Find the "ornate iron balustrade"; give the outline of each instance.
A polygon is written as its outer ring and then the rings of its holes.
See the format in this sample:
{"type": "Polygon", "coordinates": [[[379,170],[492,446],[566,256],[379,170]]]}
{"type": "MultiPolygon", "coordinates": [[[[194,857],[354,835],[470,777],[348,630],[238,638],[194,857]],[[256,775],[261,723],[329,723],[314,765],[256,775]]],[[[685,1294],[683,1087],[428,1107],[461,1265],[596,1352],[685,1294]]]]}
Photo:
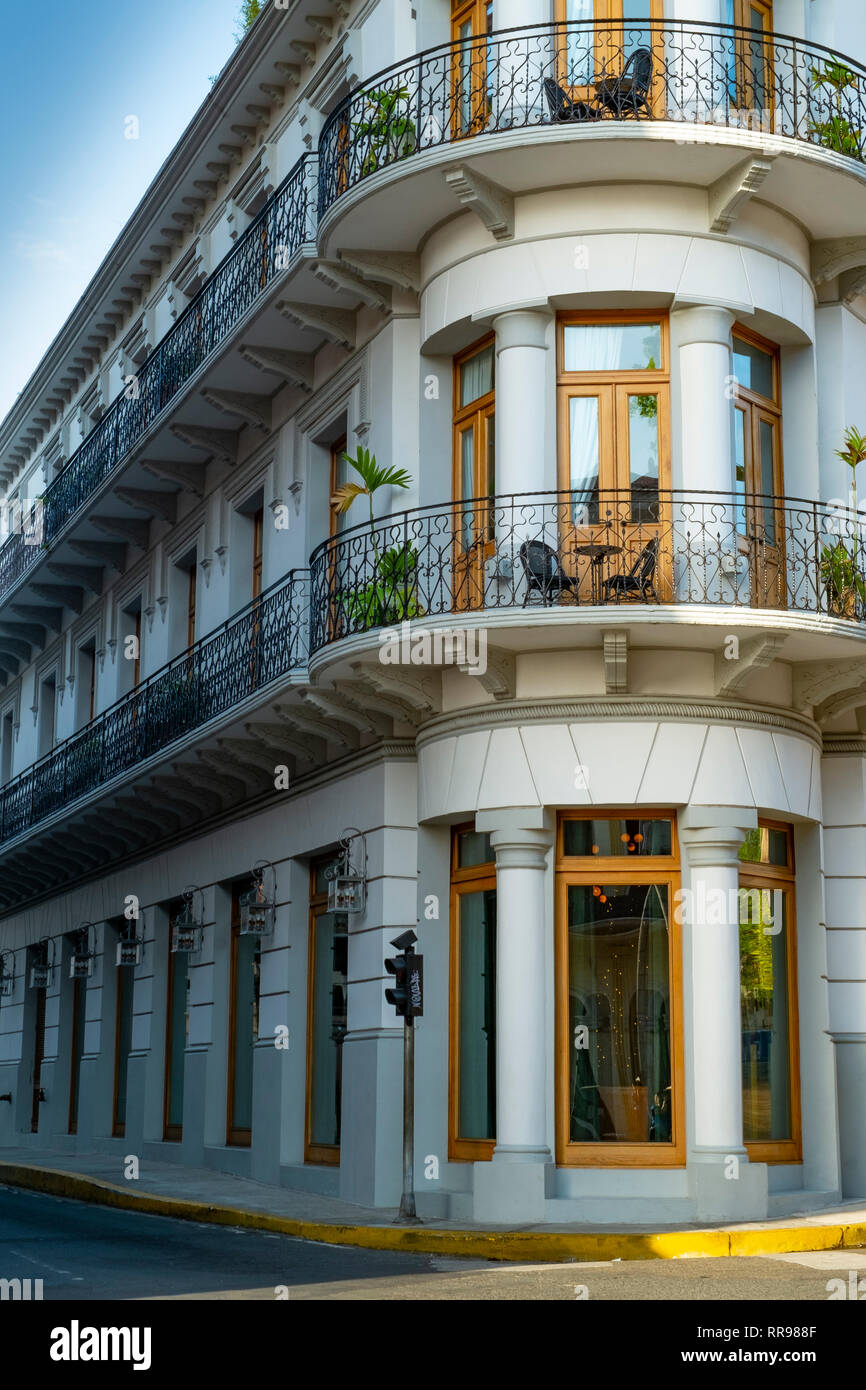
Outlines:
{"type": "Polygon", "coordinates": [[[478,136],[551,123],[557,114],[545,94],[544,79],[551,79],[566,95],[559,114],[582,125],[609,119],[650,119],[761,130],[863,159],[866,152],[866,68],[817,44],[729,25],[627,19],[607,22],[580,21],[514,29],[442,45],[380,72],[357,88],[328,118],[319,141],[319,216],[343,194],[379,170],[408,160],[417,153],[478,136]],[[645,60],[634,58],[639,49],[651,53],[651,80],[644,90],[645,60]]]}
{"type": "Polygon", "coordinates": [[[19,529],[0,547],[0,599],[40,557],[42,548],[53,541],[68,521],[126,456],[167,405],[290,260],[304,242],[315,238],[314,159],[304,154],[181,315],[177,322],[145,360],[132,383],[116,400],[72,456],[61,473],[49,484],[44,495],[41,528],[19,529]]]}
{"type": "Polygon", "coordinates": [[[0,843],[5,842],[147,759],[235,706],[269,684],[306,664],[309,592],[307,571],[298,571],[275,584],[218,629],[188,649],[4,787],[0,793],[0,843]]]}
{"type": "Polygon", "coordinates": [[[728,611],[748,607],[818,614],[862,624],[866,621],[866,518],[844,507],[796,500],[691,491],[664,491],[637,487],[630,491],[559,492],[478,499],[404,512],[352,530],[319,546],[310,560],[311,652],[353,634],[394,627],[407,620],[563,604],[719,605],[728,611]]]}

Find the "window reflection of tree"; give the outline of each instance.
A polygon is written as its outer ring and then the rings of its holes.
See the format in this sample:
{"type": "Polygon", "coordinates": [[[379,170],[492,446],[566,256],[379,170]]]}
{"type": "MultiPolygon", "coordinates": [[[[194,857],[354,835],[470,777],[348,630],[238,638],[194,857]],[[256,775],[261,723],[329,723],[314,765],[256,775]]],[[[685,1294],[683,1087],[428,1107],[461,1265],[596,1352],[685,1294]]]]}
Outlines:
{"type": "Polygon", "coordinates": [[[572,996],[572,1042],[577,1027],[584,1026],[588,1029],[588,1046],[574,1047],[571,1123],[571,1137],[573,1141],[599,1141],[614,1130],[609,1112],[600,1095],[598,1082],[607,1079],[599,1076],[601,1064],[599,1038],[610,1032],[611,1014],[609,1001],[606,995],[595,993],[585,998],[578,994],[572,996]]]}

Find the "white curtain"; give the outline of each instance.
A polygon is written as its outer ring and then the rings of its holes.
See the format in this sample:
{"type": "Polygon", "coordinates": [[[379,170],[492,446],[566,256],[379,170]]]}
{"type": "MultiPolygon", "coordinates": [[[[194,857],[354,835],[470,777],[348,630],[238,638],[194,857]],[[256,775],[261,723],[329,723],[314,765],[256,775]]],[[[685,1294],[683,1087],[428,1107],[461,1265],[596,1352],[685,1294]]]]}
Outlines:
{"type": "MultiPolygon", "coordinates": [[[[572,397],[569,402],[570,412],[570,486],[574,494],[572,504],[573,515],[576,521],[584,507],[591,513],[592,498],[599,486],[599,411],[597,397],[572,397]]],[[[614,368],[621,364],[624,329],[615,325],[568,325],[565,330],[566,356],[565,369],[595,372],[614,368]]]]}
{"type": "MultiPolygon", "coordinates": [[[[581,27],[569,28],[567,42],[567,74],[569,86],[587,86],[595,74],[594,45],[594,33],[590,22],[581,27]]],[[[579,21],[593,21],[595,8],[594,0],[567,0],[566,17],[570,24],[579,21]]]]}

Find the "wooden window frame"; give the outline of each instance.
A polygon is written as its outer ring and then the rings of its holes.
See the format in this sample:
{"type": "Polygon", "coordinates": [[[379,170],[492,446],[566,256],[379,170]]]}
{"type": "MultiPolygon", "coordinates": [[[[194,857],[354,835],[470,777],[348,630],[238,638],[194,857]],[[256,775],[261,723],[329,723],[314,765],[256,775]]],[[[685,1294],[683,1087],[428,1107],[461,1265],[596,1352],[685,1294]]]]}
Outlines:
{"type": "Polygon", "coordinates": [[[796,877],[794,853],[793,825],[760,817],[757,828],[783,831],[786,835],[788,848],[786,867],[740,860],[738,884],[740,888],[779,889],[786,893],[786,910],[785,919],[787,994],[789,1041],[789,1070],[791,1138],[786,1140],[762,1141],[743,1141],[750,1161],[771,1164],[802,1163],[802,1119],[799,1038],[799,1011],[797,977],[796,877]]]}
{"type": "Polygon", "coordinates": [[[448,1109],[449,1119],[448,1152],[449,1161],[483,1161],[492,1159],[496,1139],[467,1139],[459,1137],[459,949],[460,945],[459,900],[467,892],[497,891],[495,858],[480,865],[462,869],[458,867],[459,835],[475,831],[474,823],[469,822],[453,827],[451,833],[451,857],[449,975],[449,1090],[448,1109]]]}
{"type": "Polygon", "coordinates": [[[487,452],[481,447],[486,441],[490,418],[495,418],[496,388],[496,370],[495,333],[486,335],[468,348],[455,355],[453,360],[452,469],[452,497],[455,503],[470,501],[484,495],[478,488],[478,478],[482,469],[486,470],[487,452]],[[466,363],[490,347],[494,348],[493,387],[489,391],[466,406],[460,406],[461,368],[466,363]],[[471,498],[462,498],[462,476],[459,441],[471,421],[474,433],[473,494],[471,498]]]}
{"type": "Polygon", "coordinates": [[[311,1141],[312,1117],[313,1031],[313,1011],[316,959],[315,927],[318,916],[326,914],[328,910],[328,891],[316,891],[316,879],[318,870],[324,864],[333,864],[335,856],[332,854],[310,861],[309,923],[308,935],[305,1097],[304,1162],[336,1166],[340,1164],[341,1146],[317,1144],[311,1141]]]}
{"type": "Polygon", "coordinates": [[[680,855],[676,813],[671,808],[605,808],[558,812],[555,866],[555,989],[556,999],[555,1026],[556,1164],[563,1167],[658,1168],[684,1168],[686,1161],[685,1089],[682,940],[677,908],[681,880],[680,855]],[[647,883],[668,885],[669,943],[671,1102],[672,1142],[663,1144],[623,1142],[576,1143],[569,1139],[569,1089],[571,1040],[569,1033],[567,891],[570,885],[586,886],[598,881],[601,876],[610,884],[647,883]],[[632,859],[621,856],[568,857],[563,854],[563,827],[568,820],[664,819],[671,821],[671,856],[642,856],[632,859]]]}
{"type": "Polygon", "coordinates": [[[187,649],[192,648],[195,644],[195,634],[197,611],[197,562],[194,557],[188,571],[187,618],[187,649]]]}
{"type": "MultiPolygon", "coordinates": [[[[760,515],[771,508],[757,503],[754,499],[765,496],[762,490],[753,488],[760,468],[760,425],[762,421],[771,422],[773,437],[773,487],[776,539],[768,550],[778,552],[772,561],[778,575],[778,606],[785,606],[785,542],[783,425],[781,395],[781,362],[779,345],[737,322],[731,328],[732,360],[732,373],[735,339],[764,351],[771,358],[773,381],[773,396],[768,397],[737,382],[731,404],[734,412],[738,410],[744,415],[745,470],[743,505],[748,535],[737,530],[738,552],[749,559],[756,594],[760,595],[762,584],[757,567],[763,557],[758,552],[757,539],[764,525],[760,515]]],[[[736,477],[731,480],[736,493],[736,477]]]]}
{"type": "MultiPolygon", "coordinates": [[[[487,99],[487,64],[488,38],[487,15],[491,7],[490,0],[451,0],[450,30],[452,46],[451,75],[452,91],[455,95],[452,118],[452,139],[457,140],[470,137],[484,131],[488,122],[487,99]],[[462,102],[457,97],[464,79],[459,30],[468,20],[472,21],[469,41],[471,45],[471,73],[469,79],[470,90],[469,97],[471,113],[469,123],[464,127],[460,119],[462,102]]],[[[495,9],[490,32],[495,34],[495,9]]]]}
{"type": "Polygon", "coordinates": [[[339,484],[338,475],[338,466],[343,454],[347,451],[348,443],[347,435],[343,434],[330,448],[329,501],[329,535],[332,540],[339,535],[339,514],[336,508],[330,500],[335,496],[339,484]]]}

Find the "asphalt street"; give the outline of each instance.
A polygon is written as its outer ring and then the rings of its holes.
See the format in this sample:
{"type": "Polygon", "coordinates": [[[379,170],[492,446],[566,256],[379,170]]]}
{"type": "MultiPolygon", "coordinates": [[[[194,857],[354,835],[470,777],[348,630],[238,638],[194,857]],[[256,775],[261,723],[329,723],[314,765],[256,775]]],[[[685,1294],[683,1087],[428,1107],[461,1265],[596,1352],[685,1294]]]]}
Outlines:
{"type": "Polygon", "coordinates": [[[765,1258],[698,1259],[532,1265],[374,1251],[330,1246],[262,1232],[200,1224],[122,1211],[0,1186],[0,1279],[42,1279],[44,1300],[71,1301],[166,1299],[249,1300],[296,1300],[603,1301],[747,1300],[757,1303],[781,1300],[829,1301],[828,1281],[842,1279],[848,1298],[853,1281],[862,1281],[861,1298],[866,1296],[866,1251],[802,1253],[765,1258]]]}

